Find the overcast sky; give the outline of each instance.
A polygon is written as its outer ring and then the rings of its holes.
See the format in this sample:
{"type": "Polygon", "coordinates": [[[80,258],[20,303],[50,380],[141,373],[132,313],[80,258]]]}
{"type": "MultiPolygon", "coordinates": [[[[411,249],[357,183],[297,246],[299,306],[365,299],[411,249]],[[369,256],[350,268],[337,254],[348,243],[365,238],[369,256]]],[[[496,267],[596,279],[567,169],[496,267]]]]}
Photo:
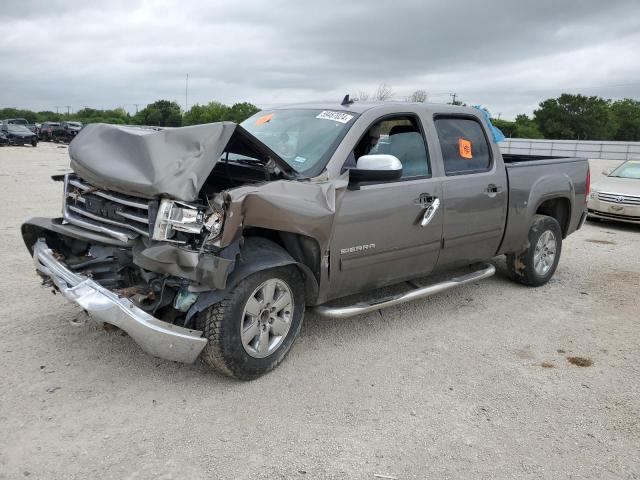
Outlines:
{"type": "Polygon", "coordinates": [[[426,0],[385,2],[346,0],[327,1],[279,0],[257,1],[145,1],[123,0],[78,1],[62,0],[1,0],[0,17],[0,106],[66,111],[66,106],[105,108],[121,106],[130,111],[158,99],[171,99],[185,105],[185,76],[189,73],[189,103],[250,101],[263,108],[275,104],[312,100],[339,99],[346,93],[374,90],[379,83],[389,84],[399,100],[418,88],[429,92],[429,101],[446,102],[453,91],[466,103],[486,105],[494,115],[512,119],[519,112],[531,113],[540,101],[565,91],[614,98],[632,97],[640,100],[640,0],[466,0],[426,0]]]}

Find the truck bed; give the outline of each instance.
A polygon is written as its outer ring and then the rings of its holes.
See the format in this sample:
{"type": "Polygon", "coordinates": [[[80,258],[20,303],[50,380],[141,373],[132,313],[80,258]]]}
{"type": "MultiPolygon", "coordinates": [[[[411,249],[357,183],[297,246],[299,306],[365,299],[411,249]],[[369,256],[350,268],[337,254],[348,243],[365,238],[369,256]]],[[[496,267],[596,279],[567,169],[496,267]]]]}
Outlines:
{"type": "Polygon", "coordinates": [[[503,154],[502,155],[503,159],[506,166],[517,164],[522,164],[524,163],[529,164],[533,163],[538,164],[563,163],[577,161],[582,161],[586,160],[582,157],[547,156],[541,155],[504,154],[503,154]]]}
{"type": "Polygon", "coordinates": [[[503,158],[506,169],[509,192],[509,202],[506,227],[500,253],[516,252],[523,248],[522,241],[526,241],[532,218],[536,214],[541,203],[548,198],[557,198],[556,203],[564,202],[567,210],[565,221],[560,222],[564,236],[576,230],[580,223],[586,204],[585,194],[588,163],[587,158],[504,154],[503,158]]]}

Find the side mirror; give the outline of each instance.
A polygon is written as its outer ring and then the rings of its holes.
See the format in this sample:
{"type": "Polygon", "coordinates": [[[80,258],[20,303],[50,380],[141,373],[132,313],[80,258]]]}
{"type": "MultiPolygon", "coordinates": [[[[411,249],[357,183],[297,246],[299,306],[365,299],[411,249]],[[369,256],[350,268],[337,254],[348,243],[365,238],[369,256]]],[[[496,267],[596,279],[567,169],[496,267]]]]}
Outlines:
{"type": "Polygon", "coordinates": [[[602,171],[602,175],[607,176],[608,176],[612,173],[613,169],[603,169],[602,171]]]}
{"type": "Polygon", "coordinates": [[[387,181],[400,179],[402,175],[402,165],[399,159],[393,155],[383,154],[373,154],[360,157],[357,161],[356,167],[349,170],[350,179],[357,182],[380,181],[387,181]]]}

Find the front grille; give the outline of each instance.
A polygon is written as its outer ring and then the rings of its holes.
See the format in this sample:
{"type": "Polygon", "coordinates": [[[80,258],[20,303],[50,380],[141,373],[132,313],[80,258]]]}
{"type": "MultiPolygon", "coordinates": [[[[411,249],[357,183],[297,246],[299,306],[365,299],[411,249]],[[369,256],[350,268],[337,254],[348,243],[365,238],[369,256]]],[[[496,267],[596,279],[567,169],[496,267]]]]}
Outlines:
{"type": "Polygon", "coordinates": [[[134,239],[140,236],[149,236],[149,200],[129,196],[110,191],[97,188],[84,181],[75,175],[71,174],[65,177],[64,194],[63,217],[68,223],[108,235],[124,242],[134,239]]]}
{"type": "Polygon", "coordinates": [[[615,194],[614,193],[600,192],[598,195],[598,199],[606,202],[627,205],[633,205],[640,206],[640,196],[634,196],[615,194]]]}
{"type": "Polygon", "coordinates": [[[624,215],[607,212],[603,212],[589,209],[588,212],[598,216],[605,217],[613,219],[625,220],[637,222],[640,222],[640,216],[636,216],[624,215]]]}

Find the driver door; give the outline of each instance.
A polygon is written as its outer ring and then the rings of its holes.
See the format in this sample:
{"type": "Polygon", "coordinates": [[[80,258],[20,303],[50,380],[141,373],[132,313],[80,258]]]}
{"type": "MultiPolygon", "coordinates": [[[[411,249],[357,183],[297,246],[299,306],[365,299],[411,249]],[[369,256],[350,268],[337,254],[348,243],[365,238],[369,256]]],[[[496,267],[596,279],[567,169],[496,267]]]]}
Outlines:
{"type": "Polygon", "coordinates": [[[330,283],[329,298],[334,298],[395,283],[429,273],[437,263],[441,244],[443,219],[442,209],[437,206],[442,195],[441,180],[432,178],[427,146],[421,124],[417,116],[405,115],[375,122],[369,129],[379,134],[378,141],[365,135],[353,152],[374,153],[383,148],[385,152],[397,157],[403,165],[403,176],[398,180],[362,184],[345,192],[339,209],[336,215],[330,253],[330,283]],[[435,207],[435,212],[428,223],[423,224],[428,207],[435,207]],[[369,142],[369,146],[362,147],[361,142],[369,142]]]}

